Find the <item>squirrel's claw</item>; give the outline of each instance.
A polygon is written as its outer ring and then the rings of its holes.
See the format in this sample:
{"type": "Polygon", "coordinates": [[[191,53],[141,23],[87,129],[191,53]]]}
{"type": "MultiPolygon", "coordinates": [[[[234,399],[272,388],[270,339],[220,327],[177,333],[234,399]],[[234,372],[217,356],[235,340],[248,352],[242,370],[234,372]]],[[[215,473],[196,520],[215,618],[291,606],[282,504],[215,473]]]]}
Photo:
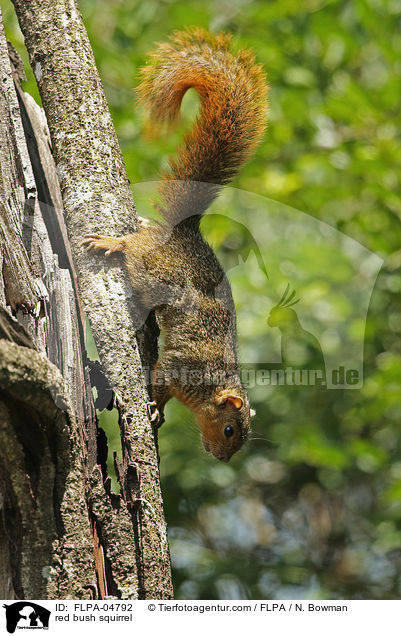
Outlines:
{"type": "Polygon", "coordinates": [[[148,412],[152,426],[154,426],[158,428],[163,424],[164,420],[164,414],[159,412],[157,408],[157,403],[154,401],[147,403],[148,412]]]}
{"type": "Polygon", "coordinates": [[[104,251],[106,256],[110,256],[112,253],[124,250],[125,245],[123,240],[118,238],[103,236],[96,234],[89,234],[81,241],[80,245],[85,248],[89,252],[104,251]]]}

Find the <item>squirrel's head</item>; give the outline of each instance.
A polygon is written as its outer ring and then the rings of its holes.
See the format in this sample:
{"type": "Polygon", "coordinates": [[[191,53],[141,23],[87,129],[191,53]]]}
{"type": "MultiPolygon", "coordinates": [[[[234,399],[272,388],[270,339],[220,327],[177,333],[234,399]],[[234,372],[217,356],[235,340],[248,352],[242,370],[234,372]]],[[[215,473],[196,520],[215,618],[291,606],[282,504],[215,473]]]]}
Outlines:
{"type": "Polygon", "coordinates": [[[271,309],[267,322],[270,327],[283,326],[297,322],[298,318],[296,312],[291,307],[299,302],[300,299],[294,300],[295,290],[287,296],[289,289],[289,285],[287,284],[285,291],[278,304],[271,309]]]}
{"type": "Polygon", "coordinates": [[[250,419],[255,413],[249,406],[244,390],[237,387],[233,389],[225,389],[216,393],[207,410],[197,414],[197,420],[202,432],[202,440],[205,450],[212,453],[216,458],[224,462],[228,462],[232,455],[240,449],[250,432],[250,419]]]}

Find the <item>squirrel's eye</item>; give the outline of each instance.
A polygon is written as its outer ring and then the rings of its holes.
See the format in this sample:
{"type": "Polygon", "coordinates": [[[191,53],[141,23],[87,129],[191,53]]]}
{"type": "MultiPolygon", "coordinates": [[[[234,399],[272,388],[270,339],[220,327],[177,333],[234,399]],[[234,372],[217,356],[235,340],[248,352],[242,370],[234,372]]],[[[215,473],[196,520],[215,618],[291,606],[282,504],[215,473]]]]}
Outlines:
{"type": "Polygon", "coordinates": [[[229,426],[226,426],[224,430],[224,434],[227,438],[231,437],[234,433],[234,428],[232,426],[228,425],[229,426]]]}

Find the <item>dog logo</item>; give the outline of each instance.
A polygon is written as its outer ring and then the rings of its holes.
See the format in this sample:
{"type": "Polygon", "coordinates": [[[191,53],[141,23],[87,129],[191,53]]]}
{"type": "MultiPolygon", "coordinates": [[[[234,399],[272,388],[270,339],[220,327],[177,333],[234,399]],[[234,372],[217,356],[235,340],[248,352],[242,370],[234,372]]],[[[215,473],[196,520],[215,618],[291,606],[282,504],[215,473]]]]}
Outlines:
{"type": "Polygon", "coordinates": [[[6,611],[6,626],[8,633],[13,634],[16,629],[48,629],[49,621],[51,612],[47,609],[37,604],[30,601],[20,601],[8,605],[4,604],[3,606],[6,611]]]}

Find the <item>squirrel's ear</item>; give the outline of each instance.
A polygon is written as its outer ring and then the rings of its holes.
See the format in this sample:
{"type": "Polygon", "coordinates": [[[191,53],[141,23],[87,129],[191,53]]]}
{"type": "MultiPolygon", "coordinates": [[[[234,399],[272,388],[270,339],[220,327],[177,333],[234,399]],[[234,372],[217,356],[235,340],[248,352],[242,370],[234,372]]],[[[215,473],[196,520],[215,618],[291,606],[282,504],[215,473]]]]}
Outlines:
{"type": "Polygon", "coordinates": [[[242,398],[236,395],[232,394],[226,394],[218,398],[217,402],[220,407],[229,403],[237,409],[238,409],[242,408],[243,402],[242,398]]]}
{"type": "Polygon", "coordinates": [[[242,407],[243,403],[243,401],[241,397],[233,395],[229,395],[228,397],[228,401],[237,409],[239,409],[242,407]]]}
{"type": "Polygon", "coordinates": [[[255,410],[251,408],[250,411],[250,417],[254,417],[256,415],[256,411],[255,410]]]}

